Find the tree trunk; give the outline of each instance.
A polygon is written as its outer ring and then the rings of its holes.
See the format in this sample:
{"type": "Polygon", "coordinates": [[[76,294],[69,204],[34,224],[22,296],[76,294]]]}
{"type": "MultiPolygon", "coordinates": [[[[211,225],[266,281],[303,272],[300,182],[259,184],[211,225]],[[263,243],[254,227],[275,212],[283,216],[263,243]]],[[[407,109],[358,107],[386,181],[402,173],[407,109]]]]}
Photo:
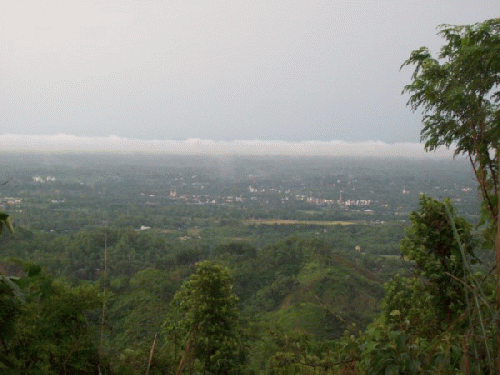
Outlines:
{"type": "MultiPolygon", "coordinates": [[[[500,374],[500,317],[498,314],[500,311],[500,214],[499,216],[500,210],[499,203],[497,203],[495,215],[496,222],[495,245],[496,284],[496,311],[497,315],[496,320],[496,335],[497,353],[495,363],[496,370],[496,374],[500,374]]],[[[497,147],[496,154],[496,158],[497,166],[500,166],[500,147],[497,147]]],[[[500,202],[500,187],[497,190],[497,202],[500,202]]]]}
{"type": "MultiPolygon", "coordinates": [[[[195,341],[197,332],[197,327],[193,327],[193,328],[189,334],[187,343],[183,354],[181,360],[177,369],[176,375],[180,375],[186,363],[186,359],[188,361],[188,365],[191,367],[192,362],[194,362],[194,358],[192,355],[195,350],[195,345],[196,345],[195,341]]],[[[190,370],[190,375],[192,372],[192,370],[190,370]]]]}
{"type": "Polygon", "coordinates": [[[497,225],[495,241],[495,253],[496,275],[496,310],[497,314],[496,321],[496,342],[497,346],[496,365],[496,373],[500,375],[500,317],[497,312],[500,312],[500,220],[497,215],[497,225]]]}
{"type": "Polygon", "coordinates": [[[157,333],[155,333],[155,334],[152,346],[150,350],[150,352],[148,364],[147,368],[146,373],[145,375],[149,375],[150,370],[153,356],[155,348],[156,341],[157,337],[157,333]]]}

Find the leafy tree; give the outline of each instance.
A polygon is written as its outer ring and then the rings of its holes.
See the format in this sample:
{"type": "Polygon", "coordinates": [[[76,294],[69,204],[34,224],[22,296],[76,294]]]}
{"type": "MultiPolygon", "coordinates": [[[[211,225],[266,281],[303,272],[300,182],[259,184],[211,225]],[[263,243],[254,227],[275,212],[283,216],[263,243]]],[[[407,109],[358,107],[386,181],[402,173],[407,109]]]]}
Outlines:
{"type": "Polygon", "coordinates": [[[364,361],[376,367],[383,363],[385,367],[394,362],[400,362],[399,366],[407,368],[414,366],[430,371],[439,368],[454,372],[461,368],[467,373],[472,368],[479,373],[487,373],[493,368],[491,358],[491,325],[493,316],[488,301],[482,290],[484,286],[484,277],[479,278],[471,272],[471,263],[475,259],[473,253],[475,242],[471,232],[471,225],[463,218],[455,216],[449,198],[443,202],[421,195],[420,209],[410,213],[411,225],[407,228],[405,237],[401,242],[401,252],[413,265],[413,277],[403,277],[398,275],[385,285],[387,293],[382,305],[382,318],[366,331],[367,339],[372,341],[363,352],[364,361]],[[372,363],[370,351],[378,358],[372,363]],[[404,358],[412,358],[410,362],[401,362],[404,358]],[[405,355],[404,346],[410,347],[405,355]],[[400,346],[396,351],[394,345],[400,346]],[[450,340],[456,341],[451,345],[450,340]],[[441,350],[445,351],[438,355],[441,350]]]}
{"type": "Polygon", "coordinates": [[[43,373],[82,374],[98,373],[99,358],[93,338],[92,326],[89,322],[90,313],[99,307],[97,292],[94,288],[85,286],[70,288],[64,284],[55,282],[43,272],[39,266],[26,264],[22,277],[8,277],[1,275],[0,282],[0,370],[4,373],[39,374],[43,373]]]}
{"type": "Polygon", "coordinates": [[[406,236],[401,242],[401,250],[403,254],[415,263],[415,274],[424,277],[427,282],[427,291],[432,296],[433,302],[439,315],[437,320],[450,323],[453,318],[464,310],[466,304],[464,291],[464,284],[467,278],[467,270],[464,264],[470,259],[464,259],[463,255],[470,258],[473,254],[475,242],[471,233],[471,225],[464,219],[460,217],[453,217],[453,224],[446,210],[447,205],[452,216],[453,210],[449,198],[442,202],[423,195],[420,202],[420,209],[412,212],[410,216],[411,225],[406,229],[406,236]],[[455,227],[459,234],[460,244],[454,237],[455,227]]]}
{"type": "MultiPolygon", "coordinates": [[[[427,150],[434,150],[440,147],[454,147],[456,156],[462,154],[468,157],[475,173],[483,200],[483,208],[489,223],[489,230],[486,234],[487,239],[495,238],[496,280],[496,310],[500,311],[500,224],[499,213],[500,191],[500,64],[500,17],[472,25],[458,26],[442,25],[439,33],[447,43],[442,46],[438,57],[434,58],[426,47],[413,51],[403,66],[414,65],[415,69],[412,78],[412,82],[404,88],[403,93],[410,93],[409,105],[413,110],[422,109],[424,127],[420,134],[427,150]]],[[[500,317],[496,322],[497,359],[496,370],[500,374],[500,317]]]]}
{"type": "Polygon", "coordinates": [[[186,335],[183,354],[178,367],[177,374],[182,373],[183,368],[187,366],[191,374],[195,369],[210,374],[226,374],[239,373],[245,358],[238,321],[239,317],[236,307],[237,297],[232,291],[232,279],[227,268],[223,268],[208,261],[197,264],[196,272],[183,284],[182,288],[174,297],[173,303],[184,316],[177,324],[171,325],[171,337],[178,336],[181,331],[186,335]]]}
{"type": "MultiPolygon", "coordinates": [[[[138,272],[131,279],[115,278],[111,283],[111,296],[109,302],[108,313],[109,329],[106,334],[105,347],[112,359],[111,364],[113,371],[123,374],[145,373],[147,354],[150,350],[152,337],[160,331],[165,315],[169,313],[169,303],[180,283],[174,283],[168,272],[151,268],[147,268],[138,272]]],[[[167,371],[167,365],[173,366],[169,363],[165,364],[161,357],[163,353],[161,336],[159,338],[157,347],[155,351],[151,370],[154,374],[155,371],[167,371]]]]}
{"type": "Polygon", "coordinates": [[[499,190],[498,165],[500,154],[500,61],[498,57],[500,50],[500,19],[493,19],[478,24],[462,26],[442,25],[439,34],[448,42],[441,49],[438,58],[434,58],[426,47],[414,50],[403,66],[415,65],[415,70],[412,76],[412,82],[404,88],[403,93],[410,93],[410,98],[408,103],[413,110],[422,109],[424,127],[421,136],[427,150],[434,150],[442,146],[455,148],[455,155],[464,154],[469,158],[476,174],[484,201],[493,221],[496,221],[498,210],[496,198],[499,190]]]}

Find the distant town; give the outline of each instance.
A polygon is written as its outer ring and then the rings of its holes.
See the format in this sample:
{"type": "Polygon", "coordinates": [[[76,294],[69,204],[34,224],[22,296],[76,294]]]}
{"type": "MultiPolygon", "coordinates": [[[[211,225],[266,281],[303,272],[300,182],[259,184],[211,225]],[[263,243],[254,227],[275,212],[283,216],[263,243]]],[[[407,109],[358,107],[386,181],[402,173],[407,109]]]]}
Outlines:
{"type": "MultiPolygon", "coordinates": [[[[214,208],[227,209],[239,218],[274,217],[283,219],[314,218],[318,215],[328,219],[345,218],[379,220],[405,220],[411,211],[417,208],[420,194],[425,194],[439,198],[450,197],[462,215],[477,219],[478,196],[470,171],[457,162],[405,160],[381,162],[352,159],[297,158],[293,163],[287,158],[241,157],[227,160],[191,157],[138,157],[133,159],[106,155],[72,155],[64,157],[52,154],[37,164],[35,155],[29,167],[25,165],[30,159],[12,156],[8,169],[3,167],[3,178],[6,182],[0,189],[0,210],[16,214],[17,221],[28,222],[30,215],[41,210],[67,210],[74,216],[83,209],[107,210],[116,214],[130,213],[135,207],[137,214],[145,210],[184,206],[189,210],[214,208]]],[[[147,227],[151,224],[140,222],[147,227]]]]}

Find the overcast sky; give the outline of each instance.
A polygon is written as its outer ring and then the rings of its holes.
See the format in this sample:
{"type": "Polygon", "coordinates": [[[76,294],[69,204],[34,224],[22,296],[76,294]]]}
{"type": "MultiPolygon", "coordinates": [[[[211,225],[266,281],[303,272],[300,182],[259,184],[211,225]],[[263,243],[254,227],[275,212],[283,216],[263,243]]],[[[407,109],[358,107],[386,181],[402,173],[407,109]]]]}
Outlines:
{"type": "Polygon", "coordinates": [[[118,137],[141,140],[184,140],[193,138],[218,141],[251,140],[300,142],[337,140],[349,142],[379,141],[390,144],[405,142],[419,143],[420,116],[411,113],[401,92],[411,73],[411,69],[398,70],[412,50],[424,45],[437,52],[442,40],[436,34],[436,26],[443,23],[469,24],[500,16],[500,1],[445,0],[329,1],[213,1],[121,0],[14,0],[0,2],[0,134],[35,135],[64,134],[81,137],[118,137]]]}

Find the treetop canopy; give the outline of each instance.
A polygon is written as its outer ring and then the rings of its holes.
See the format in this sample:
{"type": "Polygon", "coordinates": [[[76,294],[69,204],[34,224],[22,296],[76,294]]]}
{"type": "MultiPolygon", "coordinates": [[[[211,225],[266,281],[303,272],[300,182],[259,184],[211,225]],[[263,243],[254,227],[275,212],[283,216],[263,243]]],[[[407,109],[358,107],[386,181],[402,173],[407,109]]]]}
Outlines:
{"type": "Polygon", "coordinates": [[[456,145],[455,154],[473,154],[496,149],[499,145],[500,135],[500,17],[472,25],[457,26],[441,24],[439,33],[446,41],[436,59],[432,56],[428,48],[424,47],[414,50],[402,66],[415,65],[411,83],[405,86],[403,92],[411,94],[408,104],[413,110],[422,109],[424,126],[421,136],[427,150],[434,150],[438,147],[456,145]]]}

